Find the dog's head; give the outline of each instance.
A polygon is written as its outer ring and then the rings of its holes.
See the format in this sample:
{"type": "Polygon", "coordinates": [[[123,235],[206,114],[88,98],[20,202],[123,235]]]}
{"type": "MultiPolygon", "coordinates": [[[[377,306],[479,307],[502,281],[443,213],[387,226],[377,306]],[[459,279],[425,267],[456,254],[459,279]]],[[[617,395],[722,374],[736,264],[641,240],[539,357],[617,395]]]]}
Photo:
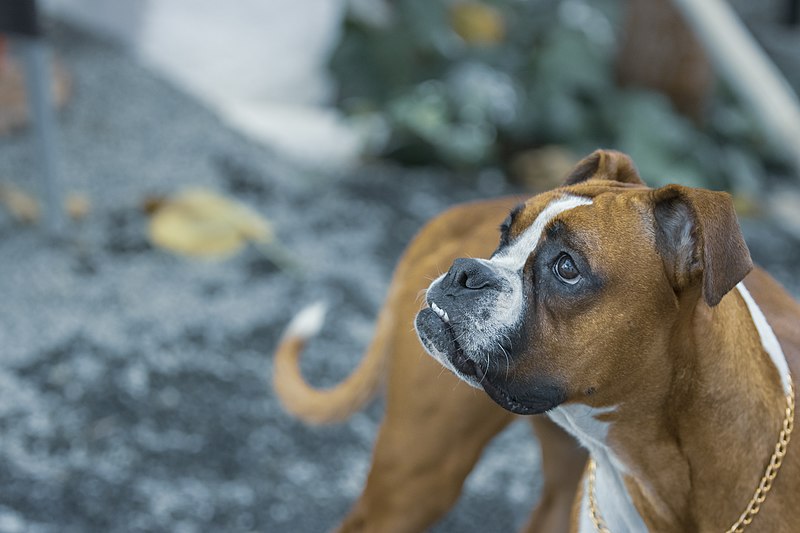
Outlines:
{"type": "Polygon", "coordinates": [[[501,227],[500,245],[490,259],[457,259],[447,273],[432,282],[426,294],[427,307],[417,314],[416,329],[424,347],[437,360],[470,385],[484,389],[493,400],[510,411],[521,414],[542,413],[568,400],[609,405],[618,402],[645,361],[660,357],[684,311],[702,301],[713,307],[751,270],[752,264],[728,194],[672,185],[656,190],[645,187],[628,156],[612,151],[597,151],[579,163],[562,188],[535,196],[513,210],[501,227]]]}

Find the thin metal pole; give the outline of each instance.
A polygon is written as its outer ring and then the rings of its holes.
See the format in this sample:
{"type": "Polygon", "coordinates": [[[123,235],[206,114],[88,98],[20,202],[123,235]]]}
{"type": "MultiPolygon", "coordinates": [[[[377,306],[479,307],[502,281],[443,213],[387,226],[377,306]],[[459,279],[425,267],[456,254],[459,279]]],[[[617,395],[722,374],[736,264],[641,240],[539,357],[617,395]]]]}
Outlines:
{"type": "Polygon", "coordinates": [[[791,26],[796,26],[800,25],[800,0],[788,0],[787,5],[787,24],[791,26]]]}
{"type": "Polygon", "coordinates": [[[45,222],[48,233],[54,236],[60,235],[64,226],[64,218],[62,207],[61,179],[59,162],[56,119],[52,98],[49,53],[42,39],[25,37],[15,40],[24,63],[28,104],[30,109],[31,123],[36,140],[38,159],[45,200],[45,222]]]}

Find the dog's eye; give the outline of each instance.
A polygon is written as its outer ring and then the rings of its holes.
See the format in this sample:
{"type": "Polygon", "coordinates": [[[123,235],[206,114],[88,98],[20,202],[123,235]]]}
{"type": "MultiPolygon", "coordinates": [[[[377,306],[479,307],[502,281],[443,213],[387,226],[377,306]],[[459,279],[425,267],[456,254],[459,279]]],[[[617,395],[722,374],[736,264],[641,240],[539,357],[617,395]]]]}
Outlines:
{"type": "Polygon", "coordinates": [[[554,274],[563,282],[572,285],[576,284],[581,279],[581,275],[571,256],[563,252],[559,257],[554,264],[553,269],[554,274]]]}

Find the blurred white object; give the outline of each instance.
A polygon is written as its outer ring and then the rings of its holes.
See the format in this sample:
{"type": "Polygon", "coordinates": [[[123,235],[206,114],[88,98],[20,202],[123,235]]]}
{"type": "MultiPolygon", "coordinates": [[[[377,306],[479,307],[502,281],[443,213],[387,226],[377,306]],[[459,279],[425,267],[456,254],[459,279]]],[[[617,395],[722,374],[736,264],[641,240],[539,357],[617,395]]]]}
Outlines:
{"type": "Polygon", "coordinates": [[[338,112],[328,106],[333,88],[325,66],[338,41],[345,10],[345,0],[238,0],[234,3],[210,0],[48,0],[44,4],[58,14],[102,33],[114,36],[130,46],[141,60],[177,86],[204,102],[232,127],[254,139],[272,146],[291,158],[313,166],[345,166],[359,156],[363,141],[338,112]]]}

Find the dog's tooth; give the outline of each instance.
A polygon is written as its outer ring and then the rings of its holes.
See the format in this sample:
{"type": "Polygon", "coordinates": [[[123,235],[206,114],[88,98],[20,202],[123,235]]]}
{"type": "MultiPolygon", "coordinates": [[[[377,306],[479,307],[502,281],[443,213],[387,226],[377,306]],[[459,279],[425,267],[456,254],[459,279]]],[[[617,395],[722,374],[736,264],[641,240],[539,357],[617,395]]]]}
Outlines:
{"type": "Polygon", "coordinates": [[[431,302],[430,307],[440,318],[446,322],[449,322],[449,316],[446,311],[439,307],[435,302],[431,302]]]}

